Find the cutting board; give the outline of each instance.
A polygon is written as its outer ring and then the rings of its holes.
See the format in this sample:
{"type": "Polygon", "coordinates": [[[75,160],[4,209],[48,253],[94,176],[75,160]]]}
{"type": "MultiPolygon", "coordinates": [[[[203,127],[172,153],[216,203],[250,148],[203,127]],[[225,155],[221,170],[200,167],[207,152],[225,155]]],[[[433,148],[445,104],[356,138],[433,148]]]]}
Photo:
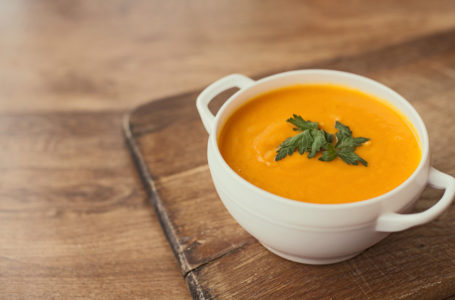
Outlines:
{"type": "MultiPolygon", "coordinates": [[[[195,100],[200,90],[152,101],[135,109],[124,119],[124,131],[131,153],[170,246],[180,266],[182,274],[194,298],[272,299],[291,298],[318,299],[440,299],[455,295],[455,210],[452,206],[434,222],[394,234],[350,260],[333,265],[317,266],[299,264],[285,260],[269,252],[239,226],[223,206],[216,193],[210,177],[206,159],[207,135],[196,111],[195,100]]],[[[429,131],[432,156],[432,165],[444,172],[455,176],[455,30],[351,57],[339,57],[332,60],[299,65],[291,69],[324,68],[352,72],[372,78],[396,90],[412,103],[422,117],[429,131]]],[[[427,188],[417,204],[417,211],[431,207],[441,196],[443,192],[427,188]]],[[[216,111],[233,90],[218,96],[212,109],[216,111]]],[[[271,71],[271,74],[292,69],[271,71]]]]}

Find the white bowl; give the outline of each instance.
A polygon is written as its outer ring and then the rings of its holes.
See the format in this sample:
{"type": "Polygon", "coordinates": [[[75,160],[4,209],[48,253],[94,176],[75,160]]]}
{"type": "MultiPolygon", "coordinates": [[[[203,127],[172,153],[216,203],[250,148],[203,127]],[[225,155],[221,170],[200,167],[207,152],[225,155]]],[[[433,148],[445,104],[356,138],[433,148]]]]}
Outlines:
{"type": "Polygon", "coordinates": [[[272,252],[284,258],[301,263],[316,264],[327,264],[339,262],[350,258],[383,239],[392,232],[399,231],[429,222],[437,217],[451,204],[455,191],[455,178],[430,167],[428,134],[421,118],[412,106],[401,96],[389,88],[373,80],[350,73],[328,70],[300,70],[278,74],[256,81],[239,74],[229,75],[213,83],[198,96],[197,107],[204,125],[209,134],[208,149],[208,162],[213,181],[217,191],[226,208],[242,227],[257,239],[261,244],[272,252]],[[231,169],[224,160],[218,148],[217,137],[222,126],[230,115],[241,105],[255,96],[285,86],[307,83],[329,83],[347,86],[388,101],[408,117],[414,126],[420,138],[422,149],[422,158],[416,170],[407,180],[393,190],[377,197],[362,201],[343,204],[312,204],[288,199],[268,192],[248,182],[231,169]],[[414,204],[427,184],[445,190],[444,195],[435,205],[423,212],[408,214],[402,214],[413,209],[414,204]],[[240,89],[227,100],[215,116],[208,109],[209,102],[218,94],[233,87],[240,89]]]}

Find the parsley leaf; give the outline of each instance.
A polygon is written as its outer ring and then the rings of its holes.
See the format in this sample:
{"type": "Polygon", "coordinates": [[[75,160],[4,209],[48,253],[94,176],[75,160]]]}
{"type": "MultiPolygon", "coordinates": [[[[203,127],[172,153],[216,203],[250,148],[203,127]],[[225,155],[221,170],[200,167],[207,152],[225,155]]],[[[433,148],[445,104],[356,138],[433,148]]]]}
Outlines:
{"type": "Polygon", "coordinates": [[[349,127],[337,121],[336,120],[335,128],[339,130],[336,134],[337,139],[337,143],[335,147],[336,152],[339,157],[348,164],[353,165],[358,165],[358,161],[365,166],[369,164],[354,152],[357,147],[362,145],[365,142],[369,140],[369,138],[359,137],[355,137],[357,138],[352,137],[352,132],[349,127]]]}
{"type": "Polygon", "coordinates": [[[332,161],[338,157],[350,165],[358,165],[359,161],[362,165],[367,166],[367,162],[355,153],[355,149],[370,139],[362,137],[353,137],[351,129],[347,126],[337,121],[336,120],[335,127],[338,130],[336,134],[336,142],[335,147],[332,143],[334,140],[334,135],[318,128],[318,123],[303,119],[301,116],[295,114],[286,121],[296,126],[294,130],[301,132],[295,136],[287,138],[283,143],[279,145],[275,159],[277,161],[291,155],[297,150],[301,155],[308,151],[308,158],[313,158],[318,152],[323,151],[319,160],[324,161],[332,161]]]}
{"type": "Polygon", "coordinates": [[[309,154],[308,153],[308,158],[311,158],[315,156],[317,152],[318,152],[322,149],[321,148],[328,144],[327,138],[323,130],[312,129],[311,132],[312,138],[313,136],[313,141],[311,146],[311,150],[309,154]]]}
{"type": "Polygon", "coordinates": [[[337,154],[334,146],[332,145],[334,144],[329,144],[326,146],[326,150],[322,153],[322,155],[319,159],[319,160],[324,161],[331,161],[335,159],[338,155],[337,154]]]}
{"type": "Polygon", "coordinates": [[[305,130],[297,135],[296,136],[287,138],[280,146],[276,156],[275,161],[281,160],[288,155],[292,155],[298,148],[299,153],[302,154],[311,150],[313,142],[313,138],[311,135],[309,130],[305,130]]]}
{"type": "Polygon", "coordinates": [[[368,163],[354,152],[353,149],[347,148],[336,149],[336,154],[344,161],[348,164],[353,165],[358,165],[358,161],[359,162],[365,166],[369,165],[368,164],[368,163]]]}
{"type": "Polygon", "coordinates": [[[369,138],[359,137],[355,137],[357,138],[353,138],[353,140],[355,147],[361,146],[363,143],[370,140],[369,138]]]}
{"type": "Polygon", "coordinates": [[[338,121],[336,121],[335,126],[335,127],[338,131],[339,134],[343,136],[352,136],[352,132],[349,127],[344,125],[338,121]]]}
{"type": "Polygon", "coordinates": [[[341,140],[338,140],[336,148],[346,148],[353,149],[353,150],[357,147],[362,145],[365,142],[369,140],[368,138],[358,137],[360,138],[356,138],[345,136],[347,137],[342,137],[341,140]]]}
{"type": "Polygon", "coordinates": [[[325,131],[323,131],[325,135],[326,139],[328,143],[332,143],[333,139],[334,139],[334,135],[329,133],[325,131]]]}
{"type": "Polygon", "coordinates": [[[318,123],[309,121],[310,120],[306,121],[300,116],[295,114],[292,115],[294,116],[286,120],[288,122],[296,126],[297,127],[293,129],[296,131],[303,131],[307,129],[317,129],[318,127],[318,123]]]}

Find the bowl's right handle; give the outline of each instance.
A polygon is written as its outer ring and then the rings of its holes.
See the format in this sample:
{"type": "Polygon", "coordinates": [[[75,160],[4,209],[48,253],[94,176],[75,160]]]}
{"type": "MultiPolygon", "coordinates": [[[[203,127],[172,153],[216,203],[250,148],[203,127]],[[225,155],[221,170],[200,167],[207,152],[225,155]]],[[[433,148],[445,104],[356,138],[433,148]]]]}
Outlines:
{"type": "Polygon", "coordinates": [[[215,96],[228,89],[236,87],[241,89],[254,83],[255,81],[243,75],[239,74],[231,74],[220,79],[214,82],[201,92],[197,99],[196,104],[199,113],[205,128],[210,135],[215,117],[210,111],[208,107],[209,103],[213,100],[215,96]]]}
{"type": "Polygon", "coordinates": [[[429,176],[429,184],[433,187],[439,189],[446,189],[441,199],[434,205],[430,208],[422,212],[410,214],[388,213],[381,215],[377,220],[375,231],[386,232],[393,232],[405,230],[411,227],[423,224],[431,221],[440,215],[452,202],[455,192],[455,178],[439,171],[434,168],[431,168],[429,176]]]}

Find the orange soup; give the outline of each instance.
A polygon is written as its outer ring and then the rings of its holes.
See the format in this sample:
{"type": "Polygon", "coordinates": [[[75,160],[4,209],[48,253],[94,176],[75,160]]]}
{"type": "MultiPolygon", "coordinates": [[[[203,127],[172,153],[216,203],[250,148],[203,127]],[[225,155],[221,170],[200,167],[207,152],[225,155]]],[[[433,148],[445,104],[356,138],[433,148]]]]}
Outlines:
{"type": "Polygon", "coordinates": [[[421,158],[420,143],[414,128],[405,116],[389,104],[371,95],[345,87],[324,84],[290,86],[272,91],[253,98],[238,109],[229,117],[221,130],[218,140],[219,148],[224,159],[232,169],[249,182],[265,190],[280,196],[300,201],[325,204],[343,203],[360,201],[381,195],[395,188],[407,179],[416,170],[421,158]],[[295,113],[308,120],[319,123],[319,128],[331,133],[337,132],[333,125],[338,121],[350,127],[354,137],[365,137],[371,139],[355,150],[357,154],[368,162],[368,166],[358,165],[349,165],[339,158],[329,162],[319,161],[320,153],[309,160],[308,153],[301,155],[297,151],[281,160],[275,162],[275,156],[279,145],[287,138],[295,135],[294,126],[285,121],[295,113]]]}

